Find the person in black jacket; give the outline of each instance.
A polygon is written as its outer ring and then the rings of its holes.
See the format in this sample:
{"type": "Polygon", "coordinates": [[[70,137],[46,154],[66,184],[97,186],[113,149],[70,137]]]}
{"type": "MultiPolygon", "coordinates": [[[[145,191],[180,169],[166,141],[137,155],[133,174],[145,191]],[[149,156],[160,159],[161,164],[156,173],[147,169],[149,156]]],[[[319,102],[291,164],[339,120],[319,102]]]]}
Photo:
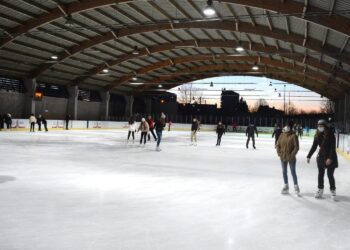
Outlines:
{"type": "Polygon", "coordinates": [[[43,125],[44,125],[45,132],[48,132],[47,123],[47,121],[44,116],[41,116],[41,120],[43,125]]]}
{"type": "Polygon", "coordinates": [[[38,130],[39,131],[41,131],[42,119],[42,117],[40,113],[37,118],[38,130]]]}
{"type": "Polygon", "coordinates": [[[71,115],[67,114],[65,119],[66,125],[66,130],[68,130],[69,123],[70,119],[70,116],[71,115]]]}
{"type": "Polygon", "coordinates": [[[12,117],[10,113],[6,113],[8,114],[5,114],[5,121],[7,128],[7,129],[11,129],[12,125],[12,117]]]}
{"type": "Polygon", "coordinates": [[[4,116],[1,116],[0,114],[0,130],[4,129],[4,116]]]}
{"type": "Polygon", "coordinates": [[[310,163],[310,159],[317,149],[319,147],[320,148],[317,156],[318,176],[318,190],[315,195],[315,198],[321,199],[323,195],[324,185],[324,177],[326,170],[329,181],[332,198],[335,198],[336,194],[336,187],[334,175],[335,170],[338,166],[338,160],[336,150],[336,141],[334,133],[331,130],[328,123],[324,120],[320,120],[318,123],[318,127],[317,132],[314,138],[313,144],[307,157],[307,162],[310,163]]]}
{"type": "Polygon", "coordinates": [[[155,128],[157,136],[157,142],[156,151],[161,151],[160,146],[159,148],[161,141],[162,137],[162,133],[165,126],[166,126],[166,122],[165,119],[166,117],[164,113],[162,113],[160,119],[157,120],[155,124],[155,128]]]}
{"type": "Polygon", "coordinates": [[[277,144],[277,142],[279,138],[282,133],[282,129],[280,124],[276,124],[275,129],[274,127],[274,131],[272,135],[272,138],[275,137],[275,147],[277,144]]]}
{"type": "Polygon", "coordinates": [[[199,130],[199,123],[196,118],[193,118],[192,124],[191,127],[191,145],[192,145],[196,146],[197,140],[197,133],[199,130]]]}
{"type": "Polygon", "coordinates": [[[221,142],[222,135],[225,134],[225,125],[223,125],[221,121],[220,121],[217,126],[216,132],[217,134],[217,142],[216,146],[220,146],[221,142]]]}
{"type": "Polygon", "coordinates": [[[258,132],[256,126],[253,124],[251,124],[247,126],[246,131],[246,136],[248,137],[247,139],[246,146],[247,150],[249,147],[249,143],[251,138],[252,138],[253,144],[253,148],[256,149],[255,144],[255,132],[258,138],[258,132]]]}

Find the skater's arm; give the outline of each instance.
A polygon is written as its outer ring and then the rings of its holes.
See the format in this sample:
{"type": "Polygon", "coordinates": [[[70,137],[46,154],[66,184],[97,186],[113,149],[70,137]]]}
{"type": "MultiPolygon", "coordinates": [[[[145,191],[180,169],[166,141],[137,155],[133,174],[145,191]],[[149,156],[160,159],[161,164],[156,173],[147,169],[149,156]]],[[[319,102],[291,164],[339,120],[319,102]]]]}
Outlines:
{"type": "Polygon", "coordinates": [[[281,150],[281,145],[280,141],[281,137],[280,137],[277,142],[276,147],[277,152],[278,156],[280,156],[281,150]]]}
{"type": "Polygon", "coordinates": [[[298,136],[296,135],[294,135],[294,141],[293,139],[294,146],[294,150],[293,148],[292,155],[295,157],[296,156],[299,150],[299,143],[298,136]]]}
{"type": "Polygon", "coordinates": [[[317,137],[315,137],[313,143],[313,144],[307,156],[307,159],[310,159],[314,153],[317,149],[318,143],[317,137]]]}
{"type": "Polygon", "coordinates": [[[331,159],[333,161],[335,158],[336,160],[336,142],[334,134],[332,134],[330,138],[330,146],[329,155],[328,153],[327,159],[331,159]]]}
{"type": "Polygon", "coordinates": [[[258,138],[258,131],[256,126],[254,126],[254,129],[257,136],[258,138]]]}

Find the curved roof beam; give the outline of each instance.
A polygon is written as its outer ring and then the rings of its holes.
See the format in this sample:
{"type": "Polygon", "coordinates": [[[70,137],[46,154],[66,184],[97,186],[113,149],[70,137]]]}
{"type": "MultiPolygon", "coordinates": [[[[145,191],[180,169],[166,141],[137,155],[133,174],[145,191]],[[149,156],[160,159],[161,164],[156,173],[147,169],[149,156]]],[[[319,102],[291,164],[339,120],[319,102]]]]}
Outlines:
{"type": "MultiPolygon", "coordinates": [[[[283,74],[289,71],[282,71],[278,72],[272,68],[268,68],[262,72],[260,71],[261,75],[268,75],[268,77],[292,83],[306,88],[323,95],[331,99],[336,99],[343,95],[343,91],[336,89],[332,87],[329,88],[315,84],[315,80],[311,79],[300,74],[283,74]]],[[[251,75],[251,65],[231,64],[219,64],[215,65],[208,65],[191,67],[177,72],[182,73],[189,73],[194,72],[202,73],[204,74],[195,79],[196,80],[202,79],[210,77],[221,76],[214,71],[240,72],[246,72],[246,74],[241,74],[244,75],[257,76],[258,74],[251,75]],[[209,75],[204,75],[211,71],[215,72],[209,75]]],[[[175,80],[179,75],[173,76],[163,76],[156,79],[150,84],[144,86],[139,90],[143,91],[148,88],[170,80],[175,80]]],[[[170,83],[169,85],[172,87],[178,86],[188,82],[183,80],[176,84],[170,83]]],[[[259,73],[259,71],[256,72],[259,73]]]]}
{"type": "MultiPolygon", "coordinates": [[[[227,48],[232,48],[238,45],[237,41],[233,40],[225,40],[227,41],[219,40],[187,40],[182,42],[165,43],[144,48],[140,49],[138,55],[126,54],[120,58],[115,60],[111,60],[101,64],[94,68],[88,71],[88,75],[81,76],[74,79],[73,82],[79,83],[83,82],[89,78],[99,73],[106,68],[106,63],[110,68],[126,61],[134,59],[152,54],[176,49],[178,47],[192,46],[196,46],[199,48],[210,48],[214,47],[227,48]]],[[[254,43],[242,42],[241,45],[247,50],[258,52],[267,53],[274,53],[279,54],[283,58],[290,59],[321,70],[322,71],[331,75],[333,71],[333,65],[325,63],[320,63],[317,59],[310,57],[305,57],[305,55],[300,53],[290,54],[290,50],[281,49],[274,46],[265,45],[254,43]]],[[[350,74],[341,69],[337,70],[337,76],[344,81],[350,83],[350,74]]]]}
{"type": "MultiPolygon", "coordinates": [[[[304,4],[293,1],[257,0],[220,0],[219,2],[243,5],[249,7],[259,8],[288,15],[315,23],[331,29],[335,30],[348,36],[350,36],[350,30],[348,29],[349,19],[339,15],[325,15],[320,18],[319,16],[305,15],[306,10],[309,12],[329,12],[329,10],[321,9],[311,5],[305,6],[304,4]]],[[[86,0],[84,1],[74,2],[67,4],[58,4],[58,6],[47,13],[42,14],[35,19],[27,21],[26,24],[18,26],[12,29],[7,31],[10,35],[8,38],[4,39],[0,42],[0,48],[9,43],[22,34],[27,32],[60,18],[65,14],[66,15],[78,13],[99,7],[122,3],[135,2],[131,0],[86,0]]]]}
{"type": "MultiPolygon", "coordinates": [[[[322,83],[326,86],[328,85],[328,77],[320,75],[318,72],[313,71],[309,71],[304,74],[302,73],[304,69],[303,67],[290,63],[278,61],[269,58],[253,56],[242,56],[244,57],[239,57],[238,61],[250,61],[259,63],[259,65],[267,65],[280,68],[287,69],[295,73],[295,74],[300,73],[308,77],[315,79],[322,83]]],[[[212,55],[193,55],[187,56],[174,58],[161,61],[147,66],[142,68],[135,71],[136,74],[141,75],[146,74],[150,72],[170,66],[179,64],[190,63],[194,61],[210,61],[214,59],[212,55]]],[[[115,81],[105,87],[109,90],[121,85],[131,80],[134,75],[125,75],[115,80],[115,81]]],[[[219,60],[237,61],[237,57],[227,56],[220,56],[219,60]]],[[[339,84],[335,82],[331,82],[330,86],[335,86],[344,88],[344,86],[339,86],[339,84]]],[[[259,72],[265,73],[260,70],[259,72]]],[[[238,63],[233,65],[239,65],[238,63]]]]}
{"type": "MultiPolygon", "coordinates": [[[[219,30],[238,31],[244,33],[254,34],[279,40],[301,46],[328,56],[337,60],[346,63],[350,65],[350,53],[343,52],[342,54],[339,54],[339,49],[329,45],[322,47],[322,42],[309,38],[305,44],[304,41],[304,36],[290,33],[289,35],[282,30],[274,29],[272,32],[268,27],[262,26],[252,26],[248,23],[241,22],[238,27],[234,21],[204,21],[200,22],[191,22],[171,24],[170,23],[164,24],[160,24],[138,25],[131,27],[117,29],[113,32],[109,32],[103,35],[94,37],[90,40],[83,42],[68,49],[62,52],[58,55],[59,59],[58,63],[84,50],[102,43],[115,39],[115,36],[120,37],[129,36],[135,34],[162,30],[185,29],[191,28],[212,29],[219,30]]],[[[31,73],[30,77],[37,77],[55,64],[43,64],[31,73]]]]}

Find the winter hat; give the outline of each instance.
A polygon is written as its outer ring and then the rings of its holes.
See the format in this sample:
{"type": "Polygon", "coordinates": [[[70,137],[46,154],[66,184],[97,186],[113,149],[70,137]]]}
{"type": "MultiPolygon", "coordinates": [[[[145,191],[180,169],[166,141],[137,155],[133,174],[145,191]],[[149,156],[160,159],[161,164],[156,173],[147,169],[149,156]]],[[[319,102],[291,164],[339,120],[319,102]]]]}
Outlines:
{"type": "Polygon", "coordinates": [[[144,122],[146,121],[145,118],[142,118],[141,121],[144,122]]]}
{"type": "Polygon", "coordinates": [[[324,126],[328,127],[328,122],[326,120],[322,119],[318,121],[318,126],[324,126]]]}
{"type": "Polygon", "coordinates": [[[161,113],[161,118],[164,119],[166,118],[166,115],[163,113],[161,113]]]}

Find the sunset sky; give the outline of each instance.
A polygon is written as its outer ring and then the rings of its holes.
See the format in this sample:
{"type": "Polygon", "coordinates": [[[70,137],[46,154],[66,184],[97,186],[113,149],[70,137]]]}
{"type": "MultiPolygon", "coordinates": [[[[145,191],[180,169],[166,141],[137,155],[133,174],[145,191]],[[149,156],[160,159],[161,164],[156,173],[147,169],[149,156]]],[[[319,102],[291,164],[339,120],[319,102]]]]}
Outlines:
{"type": "MultiPolygon", "coordinates": [[[[258,99],[265,99],[271,107],[283,110],[284,85],[286,85],[285,91],[286,101],[286,105],[288,108],[289,100],[297,109],[301,109],[305,111],[318,111],[323,103],[328,99],[324,97],[322,99],[319,94],[296,85],[277,80],[271,79],[264,77],[240,76],[224,76],[222,77],[217,77],[194,81],[194,87],[201,89],[207,104],[216,104],[220,105],[220,99],[221,91],[224,87],[227,90],[232,90],[238,93],[247,101],[249,106],[254,105],[258,99]],[[210,87],[210,82],[213,82],[214,86],[210,87]]],[[[178,86],[169,91],[176,94],[179,96],[178,86]]]]}

